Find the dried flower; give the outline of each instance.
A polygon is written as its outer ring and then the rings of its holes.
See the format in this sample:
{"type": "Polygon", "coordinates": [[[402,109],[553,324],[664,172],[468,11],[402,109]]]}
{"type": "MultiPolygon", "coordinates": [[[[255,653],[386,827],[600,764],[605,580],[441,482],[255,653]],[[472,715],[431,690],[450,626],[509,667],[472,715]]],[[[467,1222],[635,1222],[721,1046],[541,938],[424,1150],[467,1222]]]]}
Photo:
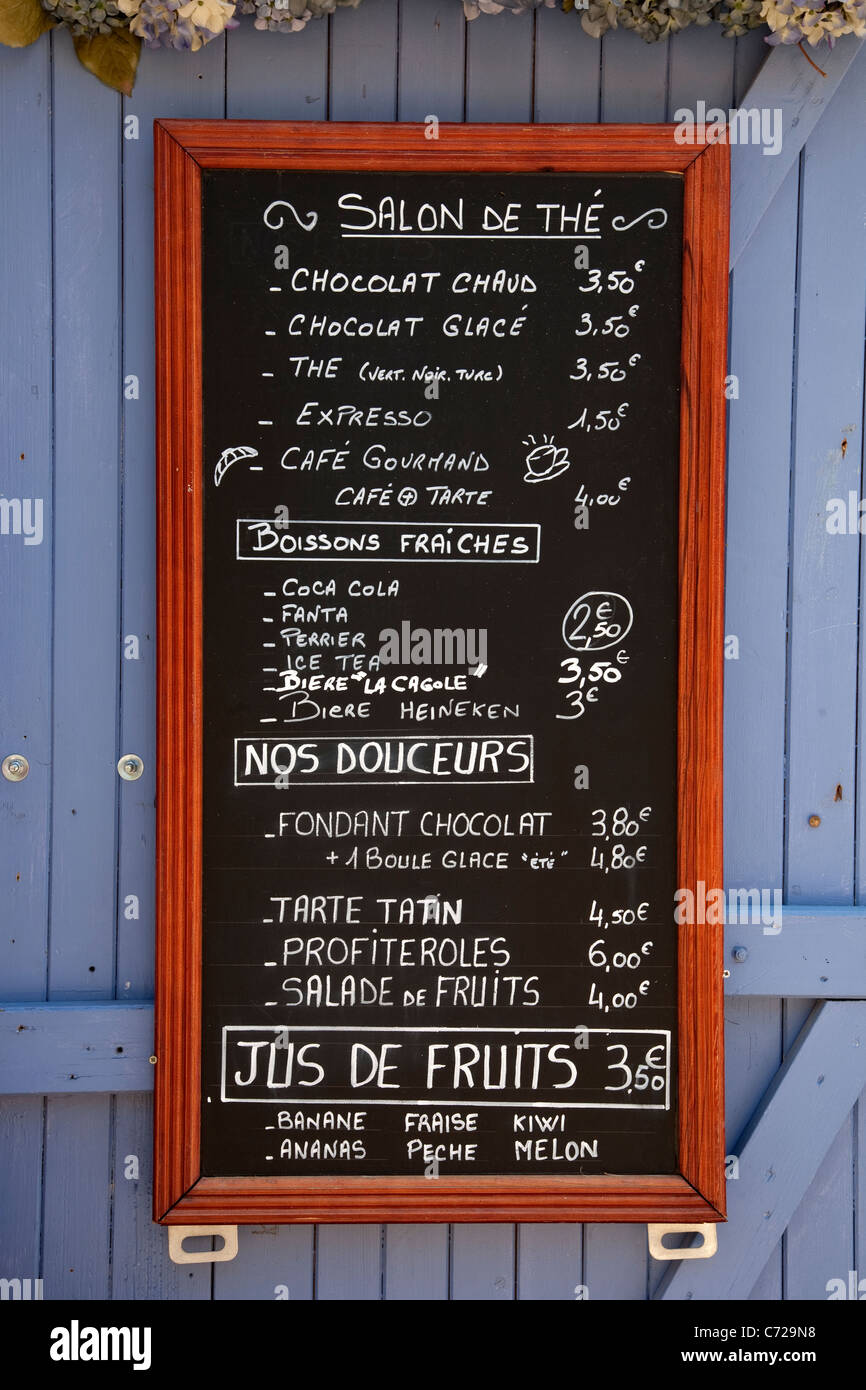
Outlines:
{"type": "Polygon", "coordinates": [[[866,0],[849,0],[845,3],[826,3],[822,0],[796,4],[791,0],[763,0],[761,11],[762,18],[773,31],[767,41],[770,45],[807,43],[813,47],[826,37],[832,43],[836,38],[850,34],[866,38],[866,0]]]}
{"type": "Polygon", "coordinates": [[[713,18],[722,26],[725,37],[732,38],[738,37],[765,23],[761,13],[763,0],[725,0],[715,6],[713,18]]]}
{"type": "Polygon", "coordinates": [[[106,34],[118,29],[125,29],[129,27],[129,18],[121,12],[115,0],[41,0],[42,7],[58,22],[68,27],[74,35],[90,37],[96,34],[106,34]]]}
{"type": "Polygon", "coordinates": [[[260,30],[287,32],[297,32],[303,29],[310,20],[323,17],[334,12],[338,6],[350,6],[356,9],[362,0],[239,0],[238,13],[255,14],[254,27],[260,30]]]}
{"type": "Polygon", "coordinates": [[[466,18],[471,20],[477,18],[481,13],[490,14],[498,14],[506,10],[515,14],[522,14],[539,7],[556,8],[556,0],[463,0],[464,11],[466,18]]]}
{"type": "Polygon", "coordinates": [[[680,31],[694,23],[704,26],[712,22],[715,0],[642,0],[589,0],[589,5],[580,12],[582,28],[593,37],[600,37],[611,28],[623,27],[636,31],[646,42],[653,42],[680,31]]]}
{"type": "Polygon", "coordinates": [[[147,48],[166,47],[196,51],[227,28],[235,28],[237,22],[232,19],[236,5],[231,0],[167,0],[117,0],[118,7],[129,17],[131,32],[141,38],[147,48]]]}

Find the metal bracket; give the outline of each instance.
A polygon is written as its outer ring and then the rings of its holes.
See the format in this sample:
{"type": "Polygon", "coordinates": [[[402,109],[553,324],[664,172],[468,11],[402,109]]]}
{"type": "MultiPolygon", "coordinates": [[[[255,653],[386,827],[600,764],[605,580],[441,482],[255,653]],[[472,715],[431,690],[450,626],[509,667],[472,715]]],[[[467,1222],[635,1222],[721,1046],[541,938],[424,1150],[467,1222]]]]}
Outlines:
{"type": "Polygon", "coordinates": [[[701,1224],[648,1224],[647,1228],[649,1251],[652,1258],[662,1261],[711,1258],[717,1252],[717,1228],[715,1222],[701,1224]],[[666,1235],[681,1234],[698,1234],[703,1237],[700,1245],[684,1248],[669,1248],[662,1243],[666,1235]]]}
{"type": "Polygon", "coordinates": [[[238,1252],[238,1226],[168,1226],[168,1238],[169,1256],[174,1263],[181,1264],[214,1263],[234,1260],[238,1252]],[[188,1251],[184,1249],[184,1242],[187,1238],[215,1236],[222,1238],[224,1243],[222,1249],[206,1251],[188,1251]]]}

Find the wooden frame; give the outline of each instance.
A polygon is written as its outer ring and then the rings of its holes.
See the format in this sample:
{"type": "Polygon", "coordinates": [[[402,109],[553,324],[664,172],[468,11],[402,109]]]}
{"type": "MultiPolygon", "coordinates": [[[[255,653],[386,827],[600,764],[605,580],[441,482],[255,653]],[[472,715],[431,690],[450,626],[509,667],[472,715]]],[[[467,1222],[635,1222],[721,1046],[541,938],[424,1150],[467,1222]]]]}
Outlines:
{"type": "Polygon", "coordinates": [[[157,949],[154,1220],[168,1224],[409,1221],[605,1221],[700,1222],[724,1220],[723,1045],[723,928],[681,926],[679,938],[679,1175],[609,1177],[439,1177],[204,1178],[199,1168],[201,976],[202,614],[201,169],[292,168],[365,170],[674,172],[684,177],[683,319],[680,472],[680,617],[678,732],[678,883],[722,885],[722,733],[726,314],[728,273],[729,162],[724,143],[676,143],[673,126],[442,125],[437,141],[424,141],[424,126],[211,121],[155,122],[158,516],[158,742],[157,949]]]}

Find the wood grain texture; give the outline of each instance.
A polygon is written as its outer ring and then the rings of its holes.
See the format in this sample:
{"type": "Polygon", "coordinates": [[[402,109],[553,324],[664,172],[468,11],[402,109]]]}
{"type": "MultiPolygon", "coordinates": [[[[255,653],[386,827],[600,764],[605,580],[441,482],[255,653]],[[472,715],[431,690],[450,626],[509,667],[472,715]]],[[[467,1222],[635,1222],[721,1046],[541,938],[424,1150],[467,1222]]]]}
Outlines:
{"type": "Polygon", "coordinates": [[[534,121],[541,122],[597,123],[600,119],[602,49],[600,44],[587,40],[576,15],[546,8],[536,13],[536,38],[534,76],[534,121]]]}
{"type": "Polygon", "coordinates": [[[451,1233],[448,1224],[431,1224],[424,1225],[391,1224],[384,1227],[384,1286],[383,1297],[387,1300],[412,1301],[443,1301],[449,1298],[449,1273],[451,1254],[451,1233]]]}
{"type": "MultiPolygon", "coordinates": [[[[119,632],[120,338],[120,174],[118,128],[120,97],[93,79],[77,60],[67,33],[54,36],[53,86],[54,136],[55,391],[53,521],[55,583],[53,613],[53,790],[50,881],[49,996],[54,999],[110,998],[113,994],[117,848],[116,827],[120,779],[117,772],[119,632]]],[[[123,784],[134,796],[136,784],[123,784]]]]}
{"type": "Polygon", "coordinates": [[[400,9],[400,38],[397,69],[398,119],[402,121],[423,121],[429,115],[435,115],[439,121],[453,122],[462,120],[464,109],[464,75],[467,26],[460,7],[443,0],[405,0],[400,9]]]}
{"type": "Polygon", "coordinates": [[[50,831],[52,729],[51,686],[52,531],[53,527],[52,444],[53,440],[52,205],[51,51],[48,40],[24,50],[0,50],[0,182],[4,191],[3,250],[0,265],[0,453],[3,497],[37,500],[43,511],[42,543],[25,545],[24,535],[4,535],[0,541],[0,650],[5,654],[0,700],[1,758],[12,752],[25,753],[32,767],[26,781],[4,784],[0,804],[0,885],[6,929],[0,935],[0,977],[5,998],[36,999],[45,997],[49,887],[45,871],[50,831]]]}
{"type": "Polygon", "coordinates": [[[226,86],[224,40],[216,40],[194,54],[143,49],[133,96],[122,101],[124,138],[120,141],[123,201],[122,374],[138,376],[139,399],[123,398],[120,545],[121,639],[133,634],[139,638],[139,660],[119,659],[120,699],[118,753],[135,752],[144,760],[144,774],[138,782],[123,786],[118,817],[116,995],[125,1000],[154,998],[156,714],[156,584],[155,409],[153,193],[153,120],[156,115],[222,116],[226,86]],[[138,917],[128,915],[127,897],[138,897],[138,917]],[[137,132],[130,128],[129,116],[137,120],[137,132]],[[127,130],[138,138],[126,139],[127,130]]]}
{"type": "MultiPolygon", "coordinates": [[[[734,375],[737,393],[728,406],[726,631],[737,643],[736,658],[725,661],[725,883],[729,888],[759,886],[783,889],[785,850],[786,714],[788,667],[788,544],[792,480],[790,439],[795,378],[793,357],[799,185],[799,167],[794,166],[732,274],[729,374],[734,375]]],[[[740,1136],[782,1061],[782,1006],[777,999],[726,999],[726,1097],[728,1154],[738,1155],[740,1136]]],[[[759,928],[749,927],[745,942],[741,931],[729,945],[745,945],[757,960],[769,944],[777,946],[775,969],[784,977],[793,942],[788,933],[765,939],[759,928]]],[[[775,1251],[755,1289],[766,1298],[782,1298],[782,1250],[775,1251]]],[[[725,962],[732,973],[727,988],[737,990],[741,967],[727,953],[725,962]]]]}
{"type": "Polygon", "coordinates": [[[158,122],[154,132],[155,184],[155,261],[157,296],[157,449],[159,458],[157,504],[160,550],[157,576],[158,652],[157,738],[159,753],[157,836],[157,951],[155,1009],[156,1052],[154,1213],[161,1216],[192,1184],[198,1174],[201,992],[201,844],[193,808],[200,805],[202,780],[201,751],[201,370],[200,169],[158,122]]]}
{"type": "Polygon", "coordinates": [[[860,51],[863,40],[849,36],[835,44],[832,50],[822,49],[820,69],[802,61],[803,55],[797,46],[777,46],[758,70],[747,91],[739,96],[740,102],[747,107],[780,112],[783,135],[782,150],[775,154],[765,154],[761,144],[738,145],[735,152],[736,182],[731,211],[731,265],[735,264],[750,240],[772,200],[852,65],[864,58],[860,51]]]}
{"type": "MultiPolygon", "coordinates": [[[[327,115],[328,91],[329,30],[327,22],[309,24],[299,33],[277,33],[256,30],[246,19],[237,29],[226,35],[225,98],[225,115],[232,119],[264,119],[325,120],[327,115]]],[[[165,109],[153,111],[154,116],[167,116],[172,113],[165,109]]]]}
{"type": "Polygon", "coordinates": [[[667,1271],[657,1297],[670,1300],[701,1299],[725,1300],[747,1297],[759,1276],[866,1081],[866,1054],[862,1045],[866,1019],[866,1003],[829,1002],[817,1006],[746,1131],[740,1150],[740,1180],[729,1185],[729,1223],[719,1231],[719,1248],[712,1260],[686,1262],[667,1271]]]}
{"type": "MultiPolygon", "coordinates": [[[[860,621],[860,535],[827,534],[827,502],[863,492],[860,450],[864,391],[863,324],[866,319],[866,151],[860,141],[850,150],[843,169],[833,159],[832,123],[818,125],[809,138],[802,161],[800,215],[803,243],[799,262],[798,333],[796,345],[798,388],[795,404],[793,444],[794,471],[789,636],[789,728],[787,852],[787,895],[791,902],[854,903],[857,837],[855,784],[858,735],[858,628],[860,621]],[[854,270],[845,274],[837,258],[842,254],[854,270]],[[817,812],[821,826],[808,824],[817,812]]],[[[852,1123],[847,1122],[791,1221],[786,1236],[786,1286],[794,1297],[813,1297],[821,1271],[820,1287],[851,1254],[851,1173],[855,1163],[852,1123]]],[[[841,130],[866,118],[866,49],[853,58],[828,111],[841,130]]],[[[794,1038],[809,1007],[806,1000],[786,1005],[786,1043],[794,1038]]]]}
{"type": "Polygon", "coordinates": [[[152,1052],[152,1010],[149,1004],[111,1003],[106,1005],[67,1002],[62,1004],[0,1005],[0,1066],[4,1090],[11,1094],[94,1093],[149,1089],[151,1067],[148,1060],[152,1052]]]}
{"type": "Polygon", "coordinates": [[[794,905],[782,908],[780,937],[764,934],[761,926],[729,925],[726,930],[726,956],[731,972],[726,991],[730,995],[771,996],[814,1000],[820,998],[852,999],[866,998],[866,927],[861,910],[838,907],[817,908],[794,905]],[[733,957],[733,949],[744,942],[749,956],[740,964],[733,957]]]}
{"type": "MultiPolygon", "coordinates": [[[[822,284],[821,222],[808,218],[798,243],[798,159],[775,195],[764,187],[777,161],[758,155],[755,184],[742,192],[756,218],[768,204],[733,278],[731,368],[740,377],[740,399],[730,403],[728,631],[741,635],[741,661],[726,663],[726,840],[728,884],[777,884],[782,855],[788,488],[798,486],[802,463],[790,473],[790,402],[799,391],[804,418],[819,410],[832,374],[818,352],[808,378],[792,376],[793,269],[799,251],[811,268],[799,287],[806,298],[822,284]]],[[[58,268],[65,278],[82,254],[91,270],[77,279],[85,298],[96,275],[106,287],[95,313],[123,313],[124,371],[140,374],[142,401],[123,403],[123,535],[110,518],[95,528],[100,542],[73,556],[67,546],[55,571],[58,591],[95,580],[108,598],[122,573],[120,635],[144,625],[153,606],[152,398],[149,121],[157,117],[324,115],[290,76],[307,37],[317,52],[352,19],[343,11],[297,35],[254,35],[243,54],[240,31],[192,53],[143,52],[135,92],[122,111],[141,116],[141,140],[122,144],[124,285],[110,256],[81,240],[62,248],[58,268]]],[[[55,193],[59,234],[116,208],[119,126],[98,107],[100,90],[86,74],[51,113],[51,50],[70,45],[62,34],[19,51],[0,49],[0,120],[16,134],[1,145],[7,256],[0,265],[4,333],[0,339],[0,388],[5,392],[0,431],[9,442],[1,483],[6,495],[52,494],[51,256],[52,132],[59,127],[62,175],[55,193]],[[74,186],[80,180],[94,206],[75,213],[74,186]]],[[[77,1126],[74,1097],[50,1128],[54,1154],[42,1169],[43,1099],[33,1095],[3,1102],[4,1201],[0,1204],[0,1249],[23,1277],[37,1276],[45,1202],[48,1267],[71,1282],[89,1270],[79,1289],[105,1290],[105,1212],[112,1226],[113,1297],[211,1297],[212,1273],[205,1265],[179,1272],[166,1258],[165,1233],[148,1222],[146,1178],[137,1184],[119,1178],[118,1158],[149,1144],[148,1099],[130,1094],[108,1109],[108,1141],[115,1158],[91,1174],[88,1136],[102,1109],[77,1126]],[[61,1269],[56,1221],[66,1202],[83,1208],[73,1233],[63,1237],[75,1275],[61,1269]]],[[[71,604],[51,616],[51,542],[16,554],[5,537],[0,543],[5,603],[0,615],[4,654],[0,726],[43,736],[29,780],[15,788],[3,783],[0,857],[20,930],[0,940],[5,983],[21,1002],[42,999],[50,843],[47,794],[51,783],[50,629],[71,604]]],[[[105,977],[145,998],[152,969],[147,879],[152,871],[153,840],[145,840],[148,811],[126,798],[119,809],[119,865],[91,825],[75,846],[95,882],[78,881],[55,905],[54,925],[68,943],[93,944],[92,912],[118,873],[118,892],[145,881],[141,922],[119,921],[116,966],[105,957],[105,977]]],[[[831,1146],[826,1173],[816,1166],[817,1205],[803,1206],[782,1282],[780,1242],[750,1263],[739,1285],[758,1301],[808,1286],[810,1264],[829,1249],[822,1227],[855,1229],[854,1268],[866,1271],[866,1102],[856,1108],[857,1210],[832,1199],[841,1170],[831,1146]]],[[[427,11],[427,0],[402,0],[396,78],[373,41],[353,65],[340,59],[329,77],[335,111],[361,117],[364,83],[394,112],[414,117],[412,83],[436,98],[449,120],[461,119],[463,70],[413,48],[413,11],[427,11]]],[[[535,15],[535,119],[591,121],[598,117],[598,71],[605,47],[583,34],[576,17],[545,10],[535,15]]],[[[780,1003],[769,997],[727,999],[729,1151],[733,1152],[781,1057],[780,1003]]],[[[711,30],[691,29],[671,41],[667,90],[655,83],[651,120],[663,120],[689,92],[709,100],[719,81],[707,56],[711,46],[735,53],[735,102],[743,105],[754,74],[771,53],[758,30],[730,43],[711,30]]],[[[584,1276],[595,1300],[647,1297],[645,1234],[638,1225],[591,1225],[584,1230],[584,1276]]],[[[572,1276],[571,1242],[580,1229],[566,1223],[520,1227],[514,1296],[528,1298],[537,1278],[553,1298],[572,1276]]],[[[412,1247],[413,1225],[386,1231],[380,1283],[390,1298],[441,1287],[438,1224],[420,1232],[431,1244],[412,1247]]],[[[268,1297],[260,1275],[280,1272],[280,1241],[313,1234],[308,1226],[261,1237],[244,1229],[236,1265],[219,1267],[215,1296],[268,1297]]],[[[150,768],[154,715],[152,672],[121,666],[121,739],[139,735],[150,768]]],[[[819,116],[827,135],[828,209],[846,212],[857,189],[837,109],[819,116]]],[[[326,1295],[347,1298],[360,1286],[355,1227],[328,1227],[326,1295]]],[[[527,118],[521,44],[503,45],[499,74],[505,120],[527,118]]],[[[649,49],[635,39],[630,64],[604,86],[606,118],[619,121],[649,49]]],[[[93,474],[86,433],[78,432],[62,449],[63,480],[86,489],[93,474]]],[[[84,699],[63,723],[60,738],[98,742],[100,707],[84,699]]],[[[767,941],[766,987],[772,987],[772,946],[778,947],[777,989],[795,986],[796,948],[784,933],[767,941]]],[[[474,1237],[458,1250],[479,1290],[498,1263],[495,1241],[476,1249],[474,1237]]],[[[84,623],[68,649],[82,663],[103,652],[84,623]]],[[[850,842],[856,901],[863,903],[865,839],[850,842]]],[[[361,13],[393,36],[390,7],[366,0],[361,13]]],[[[778,63],[763,75],[765,103],[779,105],[778,63]]],[[[458,0],[441,0],[442,19],[463,28],[458,0]]],[[[315,1250],[291,1287],[313,1289],[315,1250]]],[[[474,25],[524,27],[532,21],[504,15],[474,25]]],[[[835,927],[815,918],[836,966],[835,927]]],[[[864,271],[862,258],[848,258],[852,292],[864,271]]],[[[803,1126],[804,1087],[788,1127],[803,1126]]],[[[741,1226],[737,1204],[722,1241],[741,1226]]],[[[820,727],[804,724],[794,751],[820,727]]],[[[860,800],[863,741],[856,756],[860,800]]],[[[800,71],[813,72],[794,50],[800,71]]]]}
{"type": "Polygon", "coordinates": [[[212,1298],[212,1269],[207,1265],[178,1266],[170,1260],[165,1232],[151,1221],[153,1164],[152,1151],[152,1100],[148,1094],[117,1096],[115,1103],[112,1159],[111,1286],[110,1296],[114,1300],[136,1300],[204,1301],[212,1298]]]}
{"type": "MultiPolygon", "coordinates": [[[[172,1223],[230,1220],[421,1221],[629,1219],[724,1219],[721,929],[683,927],[679,941],[678,1145],[682,1179],[439,1179],[239,1179],[198,1177],[201,977],[201,432],[201,168],[241,167],[267,150],[276,166],[357,168],[362,150],[364,167],[402,167],[415,134],[409,126],[165,122],[156,127],[159,593],[159,756],[156,1146],[155,1218],[172,1223]],[[184,747],[184,779],[166,773],[178,765],[184,747]]],[[[721,817],[724,486],[724,396],[720,390],[726,354],[728,161],[724,145],[679,146],[671,128],[523,126],[454,127],[424,160],[451,169],[501,168],[508,150],[508,168],[658,168],[664,160],[685,170],[680,481],[679,713],[678,717],[679,883],[722,883],[721,817]]]]}
{"type": "MultiPolygon", "coordinates": [[[[723,145],[709,145],[690,169],[685,184],[680,500],[679,749],[679,885],[723,884],[722,834],[725,403],[722,387],[727,353],[727,246],[729,183],[728,151],[723,145]]],[[[698,924],[681,928],[679,944],[679,1086],[681,1171],[716,1208],[724,1213],[723,1131],[724,1097],[722,996],[723,937],[721,928],[698,924]]]]}

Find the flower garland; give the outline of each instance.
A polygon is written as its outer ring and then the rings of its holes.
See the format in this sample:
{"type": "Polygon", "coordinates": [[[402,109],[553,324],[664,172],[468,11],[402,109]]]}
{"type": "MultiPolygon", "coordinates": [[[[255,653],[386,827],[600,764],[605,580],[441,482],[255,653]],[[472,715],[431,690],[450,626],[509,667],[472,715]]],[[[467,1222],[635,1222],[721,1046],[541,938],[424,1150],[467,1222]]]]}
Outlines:
{"type": "MultiPolygon", "coordinates": [[[[68,29],[80,61],[107,85],[129,96],[132,90],[141,46],[174,48],[195,52],[228,29],[237,28],[239,15],[253,15],[255,29],[288,33],[301,31],[309,21],[332,14],[341,7],[357,8],[363,0],[0,0],[0,43],[14,47],[27,46],[55,25],[68,29]]],[[[866,0],[723,0],[451,0],[462,4],[467,20],[506,11],[518,15],[540,8],[558,8],[579,18],[585,33],[596,38],[617,27],[632,30],[651,43],[690,26],[718,23],[727,37],[736,37],[764,24],[770,29],[767,44],[816,44],[849,35],[866,38],[866,0]]]]}

